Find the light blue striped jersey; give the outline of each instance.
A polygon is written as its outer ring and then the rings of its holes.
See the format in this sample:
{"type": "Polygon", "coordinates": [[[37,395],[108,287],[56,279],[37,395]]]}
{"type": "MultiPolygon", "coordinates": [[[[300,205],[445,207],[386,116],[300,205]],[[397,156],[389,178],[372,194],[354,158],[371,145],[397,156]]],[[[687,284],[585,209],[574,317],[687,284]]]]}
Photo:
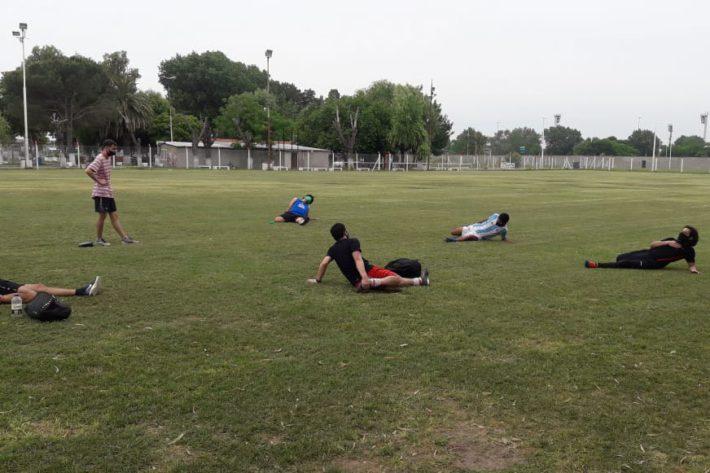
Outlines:
{"type": "Polygon", "coordinates": [[[469,228],[469,232],[481,239],[491,239],[500,234],[501,239],[505,240],[508,232],[507,225],[503,227],[496,225],[499,215],[498,213],[494,213],[483,222],[479,223],[474,223],[468,226],[469,228]]]}

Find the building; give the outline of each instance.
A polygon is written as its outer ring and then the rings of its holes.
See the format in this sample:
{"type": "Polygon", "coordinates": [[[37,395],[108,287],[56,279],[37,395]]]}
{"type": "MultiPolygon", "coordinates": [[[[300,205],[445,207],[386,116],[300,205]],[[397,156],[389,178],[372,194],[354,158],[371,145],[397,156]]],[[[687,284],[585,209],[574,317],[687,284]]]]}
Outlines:
{"type": "MultiPolygon", "coordinates": [[[[197,153],[193,153],[192,142],[158,142],[158,152],[155,158],[155,166],[161,167],[186,168],[196,168],[255,169],[266,169],[268,158],[268,149],[266,144],[255,144],[250,151],[241,146],[239,141],[231,139],[217,139],[209,150],[205,149],[201,141],[198,147],[197,153]]],[[[277,170],[309,170],[330,169],[332,151],[299,145],[288,142],[273,142],[272,147],[272,167],[277,170]]]]}

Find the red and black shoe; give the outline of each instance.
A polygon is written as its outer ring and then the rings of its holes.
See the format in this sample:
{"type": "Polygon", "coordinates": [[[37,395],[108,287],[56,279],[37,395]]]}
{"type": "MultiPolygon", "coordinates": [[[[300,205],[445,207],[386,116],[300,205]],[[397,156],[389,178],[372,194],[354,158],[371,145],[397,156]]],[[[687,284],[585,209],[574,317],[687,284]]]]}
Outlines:
{"type": "Polygon", "coordinates": [[[590,260],[585,260],[584,264],[585,268],[593,269],[598,268],[598,263],[594,261],[590,260]]]}

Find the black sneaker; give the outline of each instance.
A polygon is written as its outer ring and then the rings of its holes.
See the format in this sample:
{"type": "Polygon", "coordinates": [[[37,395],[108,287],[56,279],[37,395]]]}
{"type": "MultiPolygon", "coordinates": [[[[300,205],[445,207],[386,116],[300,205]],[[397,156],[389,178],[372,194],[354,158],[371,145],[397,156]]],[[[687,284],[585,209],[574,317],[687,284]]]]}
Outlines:
{"type": "Polygon", "coordinates": [[[429,274],[428,269],[424,268],[422,273],[420,277],[421,279],[421,285],[424,286],[429,286],[430,284],[429,274]]]}

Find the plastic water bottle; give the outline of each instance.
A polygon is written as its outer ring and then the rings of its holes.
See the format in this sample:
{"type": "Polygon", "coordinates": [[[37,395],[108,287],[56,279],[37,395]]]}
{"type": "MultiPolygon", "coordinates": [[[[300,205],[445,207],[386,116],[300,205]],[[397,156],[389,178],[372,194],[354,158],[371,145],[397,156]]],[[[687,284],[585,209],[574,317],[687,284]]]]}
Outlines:
{"type": "Polygon", "coordinates": [[[23,306],[21,297],[16,293],[11,300],[11,316],[17,318],[22,317],[23,313],[23,306]]]}

